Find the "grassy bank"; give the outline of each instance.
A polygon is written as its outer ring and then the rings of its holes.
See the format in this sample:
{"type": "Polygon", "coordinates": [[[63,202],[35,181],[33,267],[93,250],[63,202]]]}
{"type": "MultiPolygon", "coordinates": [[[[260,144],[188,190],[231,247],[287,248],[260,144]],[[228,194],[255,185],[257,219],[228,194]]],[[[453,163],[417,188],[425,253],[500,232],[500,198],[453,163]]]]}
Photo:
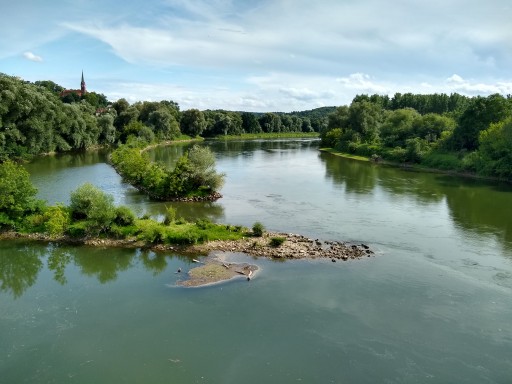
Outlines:
{"type": "Polygon", "coordinates": [[[332,148],[320,148],[320,151],[329,153],[344,158],[367,162],[399,168],[421,172],[437,173],[453,175],[463,177],[493,181],[510,182],[509,180],[493,177],[480,175],[473,173],[456,169],[452,169],[444,167],[437,168],[422,164],[394,162],[392,161],[380,159],[376,161],[371,158],[338,151],[332,148]]]}
{"type": "Polygon", "coordinates": [[[315,132],[308,133],[300,132],[283,132],[281,133],[246,133],[239,135],[220,135],[215,137],[215,139],[222,140],[243,140],[266,139],[272,139],[295,138],[315,138],[319,137],[319,133],[315,132]]]}

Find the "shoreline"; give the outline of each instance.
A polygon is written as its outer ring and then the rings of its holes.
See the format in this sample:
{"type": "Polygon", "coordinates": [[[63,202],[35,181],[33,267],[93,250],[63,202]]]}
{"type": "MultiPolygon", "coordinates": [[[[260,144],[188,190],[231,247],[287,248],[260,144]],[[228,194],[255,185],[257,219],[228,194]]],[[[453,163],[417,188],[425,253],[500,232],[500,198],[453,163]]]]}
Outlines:
{"type": "Polygon", "coordinates": [[[312,239],[301,235],[271,232],[266,232],[260,237],[245,237],[239,240],[215,240],[201,244],[187,245],[165,244],[149,244],[135,238],[122,239],[98,238],[72,238],[65,236],[54,238],[40,233],[32,234],[24,234],[10,231],[0,233],[0,240],[19,240],[47,243],[52,243],[103,248],[149,249],[155,252],[174,252],[190,257],[207,256],[203,261],[191,259],[199,265],[191,269],[186,273],[187,279],[177,281],[176,286],[187,288],[208,286],[228,281],[240,277],[250,280],[257,275],[259,267],[253,264],[233,262],[229,262],[224,256],[228,253],[238,252],[257,258],[265,258],[273,260],[295,260],[318,259],[331,260],[332,262],[354,260],[371,257],[376,254],[366,244],[354,244],[338,241],[322,241],[318,239],[312,239]],[[282,243],[278,246],[272,245],[272,240],[276,238],[282,239],[282,243]]]}
{"type": "Polygon", "coordinates": [[[373,161],[371,158],[359,155],[355,155],[337,151],[331,148],[319,148],[320,152],[332,154],[332,155],[358,161],[369,162],[373,164],[382,165],[409,171],[432,173],[456,176],[471,179],[506,183],[512,185],[512,181],[495,177],[478,175],[477,173],[461,172],[454,170],[447,170],[436,168],[431,168],[423,166],[419,164],[393,162],[388,160],[383,160],[373,161]]]}
{"type": "Polygon", "coordinates": [[[149,244],[135,238],[120,239],[104,238],[72,238],[68,236],[54,237],[39,233],[26,234],[10,231],[0,232],[0,240],[22,240],[47,243],[51,243],[110,248],[139,248],[148,249],[159,252],[171,251],[191,255],[207,255],[214,251],[227,252],[239,252],[256,257],[263,257],[273,259],[289,260],[296,259],[331,259],[334,263],[338,260],[345,261],[370,257],[375,254],[367,244],[355,244],[339,241],[325,241],[309,238],[302,235],[273,232],[266,232],[262,237],[245,237],[239,240],[214,240],[199,244],[184,245],[174,244],[149,244]],[[271,238],[280,237],[285,239],[282,245],[276,246],[271,245],[271,238]]]}

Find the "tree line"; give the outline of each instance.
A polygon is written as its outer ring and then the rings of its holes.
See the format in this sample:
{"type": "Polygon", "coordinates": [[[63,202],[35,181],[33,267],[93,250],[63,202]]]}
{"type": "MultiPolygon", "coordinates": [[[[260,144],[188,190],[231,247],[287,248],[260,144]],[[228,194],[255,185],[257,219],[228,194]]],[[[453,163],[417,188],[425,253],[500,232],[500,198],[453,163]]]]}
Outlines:
{"type": "Polygon", "coordinates": [[[84,149],[99,145],[123,144],[131,140],[149,142],[177,139],[180,135],[211,137],[221,135],[238,135],[243,133],[280,132],[318,132],[327,126],[327,113],[320,113],[314,110],[300,114],[270,113],[256,113],[215,110],[202,111],[195,109],[181,111],[177,102],[166,100],[155,102],[147,101],[130,104],[125,98],[110,103],[104,95],[93,92],[80,96],[75,93],[69,93],[61,97],[62,86],[48,80],[33,83],[0,73],[0,160],[29,158],[39,154],[84,149]]]}
{"type": "Polygon", "coordinates": [[[417,163],[428,167],[474,173],[512,180],[512,97],[495,94],[485,97],[467,97],[459,94],[403,95],[399,93],[392,97],[377,95],[357,95],[349,106],[341,106],[328,116],[328,125],[321,133],[322,145],[343,152],[405,163],[417,163]]]}

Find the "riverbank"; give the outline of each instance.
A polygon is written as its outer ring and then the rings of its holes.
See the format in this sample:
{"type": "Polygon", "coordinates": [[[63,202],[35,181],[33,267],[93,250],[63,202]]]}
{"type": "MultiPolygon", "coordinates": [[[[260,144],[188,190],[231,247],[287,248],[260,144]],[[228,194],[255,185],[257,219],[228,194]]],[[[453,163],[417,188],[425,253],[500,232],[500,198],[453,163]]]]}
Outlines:
{"type": "Polygon", "coordinates": [[[269,133],[263,132],[261,133],[246,133],[238,135],[223,135],[215,136],[214,139],[219,140],[256,140],[260,139],[269,140],[274,139],[297,138],[319,138],[319,132],[291,132],[273,133],[269,133]]]}
{"type": "Polygon", "coordinates": [[[72,238],[68,236],[52,237],[42,234],[26,234],[11,231],[0,233],[0,241],[16,239],[49,243],[58,243],[101,248],[139,248],[152,250],[156,252],[175,252],[190,256],[194,262],[198,262],[198,266],[189,270],[185,280],[180,280],[177,285],[185,287],[196,287],[214,284],[240,277],[251,279],[259,268],[255,265],[244,263],[228,263],[218,254],[213,257],[213,252],[229,253],[234,252],[241,252],[257,258],[262,257],[277,260],[310,259],[329,259],[333,262],[361,259],[373,256],[374,252],[366,244],[351,244],[339,241],[322,241],[318,239],[312,239],[301,235],[271,232],[266,232],[260,237],[244,237],[238,240],[218,240],[192,245],[162,244],[152,244],[134,238],[122,239],[100,238],[72,238]],[[276,237],[282,240],[278,246],[274,245],[276,237]],[[210,256],[199,261],[200,256],[210,256]]]}
{"type": "Polygon", "coordinates": [[[266,232],[260,237],[244,237],[238,240],[214,240],[199,244],[188,245],[172,244],[156,244],[145,242],[134,237],[123,239],[101,238],[74,238],[67,236],[52,237],[44,234],[36,233],[27,234],[10,231],[0,233],[0,240],[19,239],[32,241],[61,243],[97,247],[143,248],[153,250],[158,252],[173,251],[194,256],[201,255],[205,256],[214,251],[229,252],[240,252],[257,257],[264,257],[274,259],[312,259],[325,258],[330,259],[334,262],[358,259],[373,256],[374,252],[366,244],[352,244],[340,241],[325,241],[318,239],[312,239],[302,235],[271,232],[266,232]],[[273,245],[273,238],[282,238],[282,243],[277,246],[273,245]]]}
{"type": "Polygon", "coordinates": [[[455,170],[450,170],[426,167],[420,164],[404,163],[400,163],[382,159],[374,160],[368,157],[341,152],[340,152],[332,148],[320,148],[319,151],[332,154],[333,155],[349,159],[366,162],[371,162],[375,164],[383,165],[412,171],[434,173],[450,175],[467,178],[500,182],[511,183],[512,181],[489,176],[484,176],[468,172],[462,172],[455,170]]]}

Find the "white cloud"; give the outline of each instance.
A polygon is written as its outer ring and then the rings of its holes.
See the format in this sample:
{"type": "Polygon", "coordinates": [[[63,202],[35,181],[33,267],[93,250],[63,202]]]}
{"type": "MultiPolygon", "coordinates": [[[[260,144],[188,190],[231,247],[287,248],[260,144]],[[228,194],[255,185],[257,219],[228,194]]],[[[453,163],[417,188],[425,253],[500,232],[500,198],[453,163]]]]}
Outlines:
{"type": "Polygon", "coordinates": [[[391,92],[386,86],[379,84],[375,82],[371,79],[370,75],[362,73],[355,73],[345,77],[337,78],[336,81],[343,85],[345,88],[355,90],[359,92],[375,93],[384,94],[391,92]]]}
{"type": "Polygon", "coordinates": [[[447,79],[446,83],[447,87],[451,92],[455,92],[464,94],[472,96],[473,95],[487,95],[491,94],[498,93],[505,95],[508,94],[512,94],[512,81],[508,82],[499,81],[491,84],[483,82],[471,80],[466,80],[460,76],[455,74],[447,79]]]}
{"type": "Polygon", "coordinates": [[[28,52],[24,52],[23,55],[25,58],[31,61],[38,62],[42,62],[43,60],[44,59],[40,56],[34,54],[34,53],[27,51],[28,52]]]}

